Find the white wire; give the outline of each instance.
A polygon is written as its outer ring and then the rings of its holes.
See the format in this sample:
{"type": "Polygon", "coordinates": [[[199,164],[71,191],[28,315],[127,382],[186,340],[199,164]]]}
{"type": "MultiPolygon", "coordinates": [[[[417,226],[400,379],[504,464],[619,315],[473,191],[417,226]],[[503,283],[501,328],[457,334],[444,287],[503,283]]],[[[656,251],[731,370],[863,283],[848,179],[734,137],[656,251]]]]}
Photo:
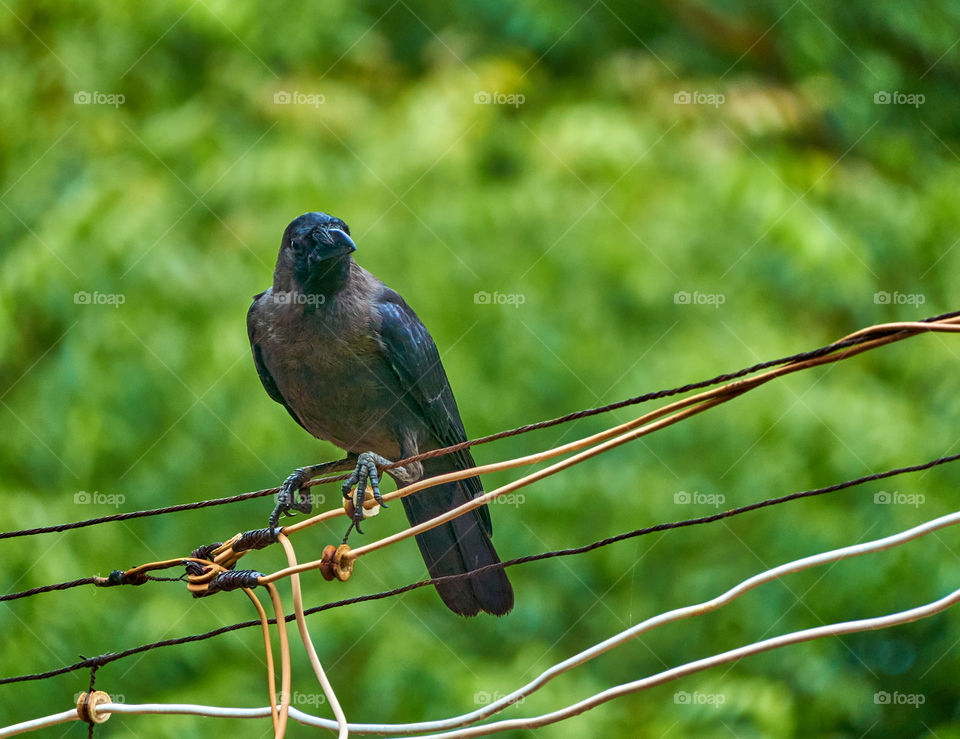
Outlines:
{"type": "Polygon", "coordinates": [[[513,729],[531,729],[570,718],[615,698],[645,689],[703,670],[765,651],[826,636],[847,634],[862,631],[879,629],[911,622],[933,615],[960,601],[960,588],[946,596],[932,603],[890,615],[816,627],[779,636],[685,664],[639,680],[619,685],[554,712],[534,717],[506,720],[444,733],[427,735],[419,739],[450,739],[485,735],[513,729]]]}
{"type": "MultiPolygon", "coordinates": [[[[762,584],[789,574],[820,565],[891,548],[960,522],[960,511],[933,520],[891,536],[810,556],[782,565],[749,578],[714,599],[664,613],[646,620],[550,668],[528,684],[501,699],[470,713],[444,720],[406,724],[348,724],[349,732],[359,734],[395,734],[414,733],[463,726],[495,713],[537,690],[553,678],[645,632],[668,623],[714,610],[762,584]]],[[[932,603],[889,615],[822,626],[779,636],[685,664],[642,679],[614,687],[554,712],[533,717],[507,720],[430,736],[424,739],[449,739],[487,734],[517,728],[534,728],[571,717],[617,697],[644,689],[721,664],[772,649],[826,636],[890,627],[931,616],[960,601],[960,589],[932,603]]],[[[239,718],[257,718],[269,716],[271,708],[226,708],[184,704],[104,704],[97,709],[106,713],[144,714],[184,714],[239,718]]],[[[77,718],[75,710],[1,729],[0,738],[77,718]]],[[[339,728],[337,722],[313,716],[291,706],[289,716],[298,722],[335,731],[339,728]]]]}
{"type": "Polygon", "coordinates": [[[8,737],[34,730],[51,726],[73,720],[80,720],[76,708],[60,713],[23,722],[5,727],[0,728],[0,737],[8,737]]]}
{"type": "MultiPolygon", "coordinates": [[[[110,703],[97,706],[97,713],[134,714],[169,714],[206,716],[220,718],[258,718],[269,717],[272,710],[270,706],[249,708],[208,706],[196,704],[143,704],[110,703]]],[[[333,721],[334,729],[337,725],[333,721]]],[[[291,708],[291,716],[294,709],[291,708]]]]}
{"type": "MultiPolygon", "coordinates": [[[[270,717],[272,710],[270,706],[247,708],[210,706],[197,704],[144,704],[108,703],[97,706],[97,712],[133,715],[194,715],[218,718],[250,719],[270,717]]],[[[290,717],[302,723],[338,731],[338,723],[329,719],[317,717],[290,706],[288,712],[290,717]]],[[[76,710],[66,712],[76,719],[76,710]]],[[[0,732],[0,737],[8,736],[0,732]]]]}
{"type": "MultiPolygon", "coordinates": [[[[531,682],[498,700],[472,712],[448,719],[401,725],[379,724],[349,724],[350,733],[367,734],[399,734],[413,732],[433,731],[456,727],[471,723],[503,710],[519,700],[533,693],[555,677],[600,655],[646,632],[669,623],[715,610],[757,587],[780,577],[824,564],[892,548],[946,527],[960,523],[960,512],[955,512],[887,537],[805,557],[782,565],[747,579],[714,599],[664,613],[646,620],[549,668],[531,682]]],[[[334,728],[332,723],[317,724],[311,721],[311,725],[334,728]]]]}

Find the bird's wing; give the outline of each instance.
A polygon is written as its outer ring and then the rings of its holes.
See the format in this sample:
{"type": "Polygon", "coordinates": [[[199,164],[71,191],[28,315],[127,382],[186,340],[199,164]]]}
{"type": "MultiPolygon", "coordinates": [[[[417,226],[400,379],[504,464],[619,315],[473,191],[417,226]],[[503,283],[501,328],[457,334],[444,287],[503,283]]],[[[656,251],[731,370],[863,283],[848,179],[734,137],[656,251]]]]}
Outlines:
{"type": "MultiPolygon", "coordinates": [[[[435,344],[426,328],[414,312],[396,292],[387,289],[376,304],[380,319],[380,344],[387,360],[398,377],[406,398],[412,400],[420,416],[441,446],[451,446],[467,439],[455,399],[435,344]]],[[[450,455],[460,470],[476,466],[468,448],[450,455]]],[[[472,498],[482,494],[482,486],[478,477],[464,479],[472,498]]],[[[484,507],[479,509],[485,528],[490,529],[489,511],[484,507]]]]}
{"type": "Polygon", "coordinates": [[[258,338],[258,324],[256,320],[257,301],[266,293],[260,293],[254,297],[252,305],[248,311],[247,318],[248,337],[250,342],[254,361],[259,377],[269,397],[283,406],[294,420],[305,429],[309,431],[283,397],[263,358],[263,350],[258,338]]]}

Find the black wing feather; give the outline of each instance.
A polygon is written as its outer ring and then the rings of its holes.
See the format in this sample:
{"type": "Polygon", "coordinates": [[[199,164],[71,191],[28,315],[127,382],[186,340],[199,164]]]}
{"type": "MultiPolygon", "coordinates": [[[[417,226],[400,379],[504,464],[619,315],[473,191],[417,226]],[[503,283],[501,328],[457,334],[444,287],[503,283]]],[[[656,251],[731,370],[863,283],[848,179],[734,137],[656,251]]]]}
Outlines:
{"type": "MultiPolygon", "coordinates": [[[[456,402],[435,343],[426,328],[414,312],[397,293],[387,290],[376,305],[381,319],[380,340],[386,358],[397,375],[406,394],[416,405],[422,418],[441,446],[450,446],[466,440],[466,435],[456,402]]],[[[468,448],[450,455],[459,470],[476,466],[468,448]]],[[[473,498],[484,492],[478,476],[462,480],[473,498]]],[[[488,535],[491,529],[489,512],[486,507],[478,509],[488,535]]]]}

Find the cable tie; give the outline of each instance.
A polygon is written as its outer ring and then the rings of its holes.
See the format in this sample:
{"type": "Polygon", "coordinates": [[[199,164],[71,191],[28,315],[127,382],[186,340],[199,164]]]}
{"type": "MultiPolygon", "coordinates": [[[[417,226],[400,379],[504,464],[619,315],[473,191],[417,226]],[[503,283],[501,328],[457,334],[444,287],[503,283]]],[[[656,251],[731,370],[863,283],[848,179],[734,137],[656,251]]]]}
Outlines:
{"type": "Polygon", "coordinates": [[[235,552],[241,552],[249,550],[259,550],[277,542],[280,530],[273,528],[264,528],[252,530],[245,532],[233,543],[232,547],[235,552]]]}
{"type": "Polygon", "coordinates": [[[254,570],[232,570],[230,571],[223,571],[214,576],[206,586],[205,591],[201,592],[194,592],[194,597],[203,597],[221,591],[227,591],[245,588],[255,588],[260,584],[259,579],[264,574],[254,570]]]}

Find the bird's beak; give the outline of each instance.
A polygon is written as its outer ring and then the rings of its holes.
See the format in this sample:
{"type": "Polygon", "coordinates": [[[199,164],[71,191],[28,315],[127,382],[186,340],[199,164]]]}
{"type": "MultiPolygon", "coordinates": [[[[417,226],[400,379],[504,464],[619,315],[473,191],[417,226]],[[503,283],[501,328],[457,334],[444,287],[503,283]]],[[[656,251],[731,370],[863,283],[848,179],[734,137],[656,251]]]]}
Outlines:
{"type": "Polygon", "coordinates": [[[320,232],[317,236],[316,245],[309,255],[308,260],[311,270],[321,263],[342,258],[355,251],[356,247],[350,236],[340,229],[334,228],[320,232]]]}
{"type": "Polygon", "coordinates": [[[327,238],[329,241],[330,251],[336,254],[348,254],[356,250],[356,246],[348,234],[339,229],[330,229],[327,233],[327,238]]]}

